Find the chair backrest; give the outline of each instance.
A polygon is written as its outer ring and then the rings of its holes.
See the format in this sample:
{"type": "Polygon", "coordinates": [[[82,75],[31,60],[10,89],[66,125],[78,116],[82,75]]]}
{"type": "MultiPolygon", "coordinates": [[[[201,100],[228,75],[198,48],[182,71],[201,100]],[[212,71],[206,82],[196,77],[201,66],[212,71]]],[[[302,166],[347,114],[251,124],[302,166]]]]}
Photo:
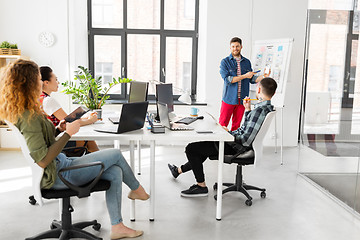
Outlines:
{"type": "Polygon", "coordinates": [[[41,207],[43,204],[40,185],[44,170],[45,169],[41,168],[38,164],[36,164],[31,156],[26,142],[24,137],[17,127],[13,124],[5,120],[6,123],[10,128],[15,135],[19,142],[22,152],[24,156],[31,168],[32,174],[32,184],[34,192],[34,197],[41,207]]]}
{"type": "Polygon", "coordinates": [[[265,136],[269,129],[272,121],[276,114],[276,111],[272,111],[267,114],[255,138],[252,144],[253,150],[254,148],[255,156],[254,165],[256,166],[260,161],[262,159],[263,151],[263,143],[265,136]]]}

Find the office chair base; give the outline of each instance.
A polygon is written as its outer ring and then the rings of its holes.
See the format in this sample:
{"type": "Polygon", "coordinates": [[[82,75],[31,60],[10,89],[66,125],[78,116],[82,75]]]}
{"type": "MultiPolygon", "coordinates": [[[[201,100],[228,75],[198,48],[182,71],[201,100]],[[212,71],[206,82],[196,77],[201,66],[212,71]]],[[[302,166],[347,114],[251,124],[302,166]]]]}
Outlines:
{"type": "Polygon", "coordinates": [[[83,230],[82,229],[89,226],[93,226],[93,230],[99,231],[101,227],[101,224],[97,223],[97,221],[96,220],[92,221],[80,222],[74,224],[70,226],[70,228],[66,230],[62,229],[61,222],[59,221],[54,220],[51,224],[50,226],[51,230],[46,231],[37,235],[33,237],[27,238],[24,240],[36,240],[52,238],[57,238],[61,240],[69,239],[74,238],[81,238],[91,240],[102,240],[102,238],[97,237],[94,235],[83,230]]]}
{"type": "Polygon", "coordinates": [[[74,210],[70,204],[70,198],[63,198],[62,215],[62,221],[57,221],[55,220],[51,223],[50,228],[51,230],[46,231],[37,235],[33,237],[27,238],[24,240],[36,240],[52,238],[57,238],[61,240],[65,240],[73,238],[80,238],[90,240],[102,240],[102,238],[97,237],[94,235],[83,230],[82,229],[89,226],[93,226],[93,230],[100,231],[101,225],[96,220],[80,222],[72,224],[71,214],[74,210]]]}
{"type": "MultiPolygon", "coordinates": [[[[223,183],[223,187],[224,186],[228,187],[226,188],[222,191],[222,194],[226,194],[225,193],[234,191],[243,193],[246,197],[248,199],[244,202],[247,206],[251,206],[252,204],[252,198],[249,194],[247,190],[253,190],[260,191],[260,197],[265,199],[266,195],[266,190],[265,188],[261,188],[254,186],[245,184],[243,180],[242,169],[242,165],[238,165],[237,168],[236,179],[236,183],[223,183]]],[[[217,190],[219,184],[215,183],[213,187],[214,190],[217,190]]],[[[217,199],[217,195],[215,195],[214,197],[216,201],[217,199]]]]}

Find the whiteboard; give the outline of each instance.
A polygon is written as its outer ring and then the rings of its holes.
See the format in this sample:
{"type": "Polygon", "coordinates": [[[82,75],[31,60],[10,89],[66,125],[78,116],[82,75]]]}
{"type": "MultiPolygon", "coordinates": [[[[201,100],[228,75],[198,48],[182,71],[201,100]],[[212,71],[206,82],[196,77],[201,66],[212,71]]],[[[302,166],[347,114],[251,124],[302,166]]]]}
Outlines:
{"type": "MultiPolygon", "coordinates": [[[[271,71],[270,77],[272,77],[276,81],[278,85],[277,90],[275,94],[272,99],[272,104],[276,107],[283,107],[286,88],[286,84],[288,75],[292,46],[294,39],[292,38],[288,38],[286,39],[264,40],[258,40],[253,43],[252,54],[251,60],[253,71],[262,70],[256,75],[263,75],[265,67],[270,67],[271,71]]],[[[251,89],[252,91],[256,91],[256,86],[252,84],[251,89]]]]}

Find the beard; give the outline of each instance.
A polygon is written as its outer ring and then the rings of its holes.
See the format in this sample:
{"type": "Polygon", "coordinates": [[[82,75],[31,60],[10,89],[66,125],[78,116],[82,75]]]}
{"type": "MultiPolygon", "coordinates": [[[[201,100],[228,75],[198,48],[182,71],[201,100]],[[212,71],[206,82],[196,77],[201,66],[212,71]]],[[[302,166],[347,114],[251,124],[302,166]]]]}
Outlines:
{"type": "Polygon", "coordinates": [[[234,57],[240,57],[240,51],[233,51],[232,54],[234,57]]]}

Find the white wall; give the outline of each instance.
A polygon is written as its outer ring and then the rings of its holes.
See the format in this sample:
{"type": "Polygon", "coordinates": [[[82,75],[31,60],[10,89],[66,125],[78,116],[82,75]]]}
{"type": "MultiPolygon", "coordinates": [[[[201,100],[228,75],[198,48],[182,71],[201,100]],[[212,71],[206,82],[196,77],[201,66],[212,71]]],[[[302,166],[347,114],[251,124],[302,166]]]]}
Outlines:
{"type": "MultiPolygon", "coordinates": [[[[52,67],[57,75],[60,81],[67,80],[69,75],[68,68],[68,56],[67,13],[67,1],[31,0],[33,1],[21,0],[11,0],[11,9],[17,10],[7,10],[3,7],[0,16],[0,42],[7,41],[18,44],[18,46],[22,51],[22,55],[28,56],[39,65],[48,65],[52,67]],[[55,36],[55,44],[49,48],[44,47],[38,42],[39,34],[44,31],[52,32],[55,36]]],[[[69,104],[68,97],[60,97],[66,109],[69,104]]],[[[0,0],[0,6],[6,6],[9,1],[0,0]]],[[[59,93],[55,97],[60,99],[59,93]]]]}
{"type": "MultiPolygon", "coordinates": [[[[242,55],[250,59],[251,55],[252,41],[259,40],[287,38],[295,38],[291,59],[285,98],[284,121],[284,146],[296,146],[297,142],[299,119],[299,111],[301,92],[302,71],[303,65],[304,42],[306,25],[306,17],[307,1],[285,0],[253,0],[239,1],[235,0],[219,1],[215,1],[209,0],[207,4],[207,38],[206,75],[206,102],[213,113],[219,115],[223,83],[219,73],[219,67],[221,59],[230,54],[229,47],[229,40],[234,36],[240,37],[243,41],[243,46],[242,55]],[[251,23],[252,19],[252,28],[250,29],[251,23]]],[[[266,145],[272,145],[274,140],[269,138],[275,133],[272,127],[266,139],[266,145]]],[[[278,120],[278,129],[281,127],[278,120]]],[[[276,119],[280,119],[280,113],[276,119]]]]}
{"type": "MultiPolygon", "coordinates": [[[[293,37],[295,40],[291,59],[289,77],[285,98],[284,123],[285,134],[284,139],[285,146],[296,146],[297,140],[303,57],[306,17],[307,1],[285,0],[228,0],[224,1],[208,0],[200,0],[201,11],[199,46],[199,70],[198,79],[199,99],[208,103],[208,111],[219,117],[223,82],[219,74],[220,60],[230,54],[229,47],[229,40],[234,36],[239,36],[243,41],[242,55],[250,58],[252,42],[256,40],[286,38],[293,37]]],[[[50,65],[55,71],[60,81],[64,81],[72,77],[74,71],[78,65],[88,65],[87,39],[87,12],[85,0],[60,1],[36,0],[12,0],[12,8],[18,10],[15,18],[12,11],[3,11],[0,17],[0,42],[5,40],[17,43],[23,54],[29,56],[40,65],[50,65]],[[56,44],[50,48],[42,47],[38,41],[39,33],[46,30],[54,33],[56,37],[56,44]],[[69,28],[67,23],[69,18],[69,28]]],[[[67,111],[71,108],[68,96],[57,94],[55,98],[59,98],[67,111]]],[[[0,7],[8,1],[0,0],[0,7]]],[[[268,144],[273,143],[268,136],[268,144]]]]}

